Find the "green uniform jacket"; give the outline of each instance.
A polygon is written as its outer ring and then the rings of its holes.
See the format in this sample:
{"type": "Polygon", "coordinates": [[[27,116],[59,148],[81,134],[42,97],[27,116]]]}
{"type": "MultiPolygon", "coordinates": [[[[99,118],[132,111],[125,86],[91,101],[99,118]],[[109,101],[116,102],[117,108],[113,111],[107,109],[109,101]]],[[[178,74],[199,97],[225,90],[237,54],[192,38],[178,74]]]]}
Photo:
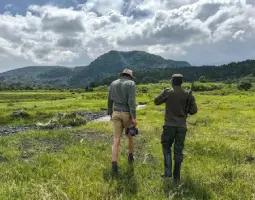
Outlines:
{"type": "Polygon", "coordinates": [[[111,116],[114,110],[119,111],[126,112],[130,112],[131,115],[133,119],[136,119],[136,86],[134,81],[128,79],[128,78],[123,77],[119,79],[114,81],[110,86],[108,97],[108,114],[111,116]]]}
{"type": "MultiPolygon", "coordinates": [[[[179,127],[183,127],[186,128],[186,120],[187,116],[185,112],[186,107],[188,103],[189,94],[187,91],[183,90],[181,86],[175,86],[171,89],[166,89],[158,96],[154,99],[155,106],[156,105],[160,105],[164,103],[166,104],[165,109],[165,126],[179,127]]],[[[197,113],[197,107],[194,96],[192,94],[190,104],[188,111],[188,114],[192,115],[197,113]]]]}

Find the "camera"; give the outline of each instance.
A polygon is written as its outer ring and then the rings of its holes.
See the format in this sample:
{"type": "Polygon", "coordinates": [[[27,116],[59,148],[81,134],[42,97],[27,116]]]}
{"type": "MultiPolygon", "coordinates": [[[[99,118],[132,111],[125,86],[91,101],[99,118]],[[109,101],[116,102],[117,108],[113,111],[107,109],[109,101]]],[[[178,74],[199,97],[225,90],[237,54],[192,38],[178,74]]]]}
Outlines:
{"type": "Polygon", "coordinates": [[[138,129],[135,127],[131,127],[133,128],[127,128],[126,131],[126,135],[128,136],[132,136],[133,137],[138,135],[139,133],[138,129]]]}

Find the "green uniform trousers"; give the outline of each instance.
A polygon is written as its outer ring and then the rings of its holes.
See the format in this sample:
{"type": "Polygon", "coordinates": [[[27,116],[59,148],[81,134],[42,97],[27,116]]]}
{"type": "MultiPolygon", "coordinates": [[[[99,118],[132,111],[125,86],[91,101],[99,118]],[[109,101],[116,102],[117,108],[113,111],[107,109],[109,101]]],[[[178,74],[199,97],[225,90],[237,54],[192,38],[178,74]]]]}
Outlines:
{"type": "Polygon", "coordinates": [[[163,150],[164,153],[171,154],[171,148],[174,142],[174,160],[179,163],[183,162],[183,153],[184,145],[187,129],[182,127],[176,127],[164,126],[163,128],[163,132],[161,138],[161,142],[163,150]]]}

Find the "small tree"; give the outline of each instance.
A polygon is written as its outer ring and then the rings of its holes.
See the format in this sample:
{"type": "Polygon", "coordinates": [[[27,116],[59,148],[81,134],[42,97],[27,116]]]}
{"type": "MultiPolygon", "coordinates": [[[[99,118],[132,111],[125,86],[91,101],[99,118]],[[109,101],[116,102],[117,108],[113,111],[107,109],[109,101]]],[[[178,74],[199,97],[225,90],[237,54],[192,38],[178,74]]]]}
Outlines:
{"type": "Polygon", "coordinates": [[[207,81],[206,80],[205,76],[200,76],[199,81],[199,82],[203,83],[207,81]]]}
{"type": "Polygon", "coordinates": [[[97,85],[93,82],[91,82],[89,86],[91,88],[97,87],[95,86],[97,85]]]}
{"type": "Polygon", "coordinates": [[[155,79],[151,77],[146,77],[142,79],[141,84],[155,83],[159,82],[155,79]]]}
{"type": "Polygon", "coordinates": [[[240,90],[245,90],[246,91],[250,89],[251,87],[252,89],[252,84],[247,80],[244,79],[242,80],[238,83],[237,88],[240,90]]]}
{"type": "Polygon", "coordinates": [[[234,81],[229,78],[223,82],[226,84],[230,84],[229,85],[233,83],[233,82],[234,81]]]}

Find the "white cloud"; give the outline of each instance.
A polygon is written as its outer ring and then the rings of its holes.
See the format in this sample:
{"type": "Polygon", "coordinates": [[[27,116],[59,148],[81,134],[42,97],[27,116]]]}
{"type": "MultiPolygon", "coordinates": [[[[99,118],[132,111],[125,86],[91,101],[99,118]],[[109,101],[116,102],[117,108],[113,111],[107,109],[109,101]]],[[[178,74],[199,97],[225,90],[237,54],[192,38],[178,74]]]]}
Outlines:
{"type": "Polygon", "coordinates": [[[82,7],[87,11],[96,11],[102,15],[107,15],[108,13],[109,12],[113,10],[118,11],[120,12],[122,7],[124,3],[124,1],[122,0],[87,0],[87,1],[82,7]]]}
{"type": "Polygon", "coordinates": [[[29,6],[26,15],[12,15],[8,13],[0,14],[0,58],[8,64],[7,59],[18,58],[25,60],[29,63],[42,64],[56,64],[81,65],[113,49],[118,50],[144,50],[161,55],[167,58],[191,61],[192,64],[206,64],[213,60],[199,56],[199,49],[204,52],[208,51],[217,54],[219,47],[224,50],[218,57],[213,57],[217,63],[226,60],[230,60],[230,56],[235,61],[237,55],[232,53],[233,49],[228,47],[230,43],[237,48],[239,44],[243,49],[244,54],[250,55],[249,52],[254,52],[248,44],[253,44],[255,39],[255,8],[252,1],[238,0],[125,0],[88,0],[86,4],[80,5],[76,8],[59,8],[55,6],[46,5],[42,6],[34,5],[29,6]]]}
{"type": "Polygon", "coordinates": [[[245,31],[241,30],[237,31],[233,36],[232,35],[233,39],[237,39],[242,40],[244,39],[245,31]]]}

